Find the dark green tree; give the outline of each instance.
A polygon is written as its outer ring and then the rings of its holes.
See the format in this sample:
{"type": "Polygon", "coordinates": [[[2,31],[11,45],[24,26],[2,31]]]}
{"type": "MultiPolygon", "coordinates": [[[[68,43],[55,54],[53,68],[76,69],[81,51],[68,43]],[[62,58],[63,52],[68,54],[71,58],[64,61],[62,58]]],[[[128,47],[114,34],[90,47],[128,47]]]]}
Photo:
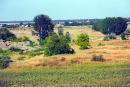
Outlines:
{"type": "Polygon", "coordinates": [[[49,36],[46,41],[43,47],[45,47],[44,52],[44,53],[46,56],[50,56],[60,54],[70,54],[74,53],[74,51],[69,45],[68,41],[65,36],[59,36],[56,34],[52,34],[54,35],[49,36]]]}
{"type": "Polygon", "coordinates": [[[111,17],[100,20],[93,25],[93,29],[101,32],[105,34],[109,34],[114,33],[117,35],[119,35],[124,32],[127,28],[127,22],[128,20],[124,18],[118,17],[114,17],[110,18],[111,17]]]}
{"type": "Polygon", "coordinates": [[[49,16],[45,15],[37,15],[34,19],[34,23],[35,21],[34,25],[35,29],[39,34],[40,41],[41,41],[50,35],[53,31],[54,26],[51,19],[50,20],[49,16]]]}

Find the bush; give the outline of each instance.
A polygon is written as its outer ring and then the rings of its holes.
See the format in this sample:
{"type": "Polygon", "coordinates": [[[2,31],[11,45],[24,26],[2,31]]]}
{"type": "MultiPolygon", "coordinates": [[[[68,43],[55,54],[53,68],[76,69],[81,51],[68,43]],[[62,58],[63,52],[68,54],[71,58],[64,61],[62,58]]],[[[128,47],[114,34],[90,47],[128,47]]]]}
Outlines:
{"type": "Polygon", "coordinates": [[[69,43],[70,41],[71,43],[71,36],[69,32],[66,32],[65,36],[69,43]]]}
{"type": "Polygon", "coordinates": [[[12,47],[8,50],[15,52],[19,52],[24,51],[22,49],[14,47],[12,47]]]}
{"type": "Polygon", "coordinates": [[[112,34],[108,35],[109,39],[116,39],[116,34],[114,33],[110,33],[112,34]]]}
{"type": "Polygon", "coordinates": [[[103,39],[103,41],[109,41],[109,39],[110,41],[109,36],[105,36],[103,39]]]}
{"type": "Polygon", "coordinates": [[[2,69],[8,67],[9,61],[7,61],[11,58],[9,56],[5,55],[0,55],[0,68],[2,69]]]}
{"type": "Polygon", "coordinates": [[[48,37],[46,42],[44,46],[45,47],[44,54],[46,56],[50,56],[60,54],[70,54],[74,53],[74,50],[71,48],[70,47],[68,41],[65,36],[59,36],[56,34],[54,34],[48,37]]]}
{"type": "Polygon", "coordinates": [[[0,39],[5,40],[11,40],[16,38],[16,36],[7,29],[5,28],[1,29],[0,30],[0,39]]]}
{"type": "Polygon", "coordinates": [[[108,41],[114,39],[116,39],[116,34],[112,33],[110,35],[106,35],[103,39],[103,41],[108,41]]]}
{"type": "Polygon", "coordinates": [[[121,39],[124,40],[128,40],[128,35],[127,35],[124,33],[121,34],[121,39]]]}
{"type": "Polygon", "coordinates": [[[88,49],[90,45],[89,40],[89,36],[87,34],[83,33],[79,35],[77,40],[76,43],[79,47],[80,46],[81,49],[88,49]]]}
{"type": "Polygon", "coordinates": [[[63,31],[64,32],[63,26],[61,24],[58,28],[58,35],[64,36],[62,35],[64,35],[63,31]]]}
{"type": "Polygon", "coordinates": [[[103,55],[99,55],[99,56],[94,54],[93,56],[92,54],[92,58],[91,61],[97,61],[104,62],[105,60],[103,57],[103,55]]]}

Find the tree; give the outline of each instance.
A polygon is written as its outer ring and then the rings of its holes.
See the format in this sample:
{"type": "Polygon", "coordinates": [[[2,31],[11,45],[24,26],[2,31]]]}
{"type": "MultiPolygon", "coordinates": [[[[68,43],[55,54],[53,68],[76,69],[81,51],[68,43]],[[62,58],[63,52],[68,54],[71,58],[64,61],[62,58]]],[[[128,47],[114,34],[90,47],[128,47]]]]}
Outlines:
{"type": "Polygon", "coordinates": [[[74,50],[70,47],[68,42],[65,36],[59,36],[56,34],[52,34],[54,35],[49,36],[45,42],[44,45],[45,49],[44,50],[44,55],[46,56],[50,56],[60,54],[70,54],[74,53],[74,50]]]}
{"type": "Polygon", "coordinates": [[[81,49],[88,49],[90,45],[89,40],[89,36],[85,33],[83,33],[79,35],[77,40],[76,43],[79,47],[80,46],[81,49]]]}
{"type": "Polygon", "coordinates": [[[50,35],[53,31],[54,26],[51,19],[50,20],[49,16],[45,15],[37,15],[34,19],[34,23],[35,21],[34,25],[35,29],[39,34],[40,41],[41,41],[50,35]]]}
{"type": "Polygon", "coordinates": [[[114,17],[110,18],[111,17],[100,20],[93,25],[93,29],[101,32],[105,34],[109,34],[114,33],[117,35],[119,35],[124,32],[127,28],[127,22],[128,20],[124,18],[118,17],[114,17]]]}

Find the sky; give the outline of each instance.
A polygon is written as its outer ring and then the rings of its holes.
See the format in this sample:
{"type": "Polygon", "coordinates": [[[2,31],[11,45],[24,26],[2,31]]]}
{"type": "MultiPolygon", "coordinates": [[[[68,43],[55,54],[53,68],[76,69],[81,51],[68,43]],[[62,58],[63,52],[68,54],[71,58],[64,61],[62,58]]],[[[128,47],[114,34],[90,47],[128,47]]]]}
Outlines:
{"type": "Polygon", "coordinates": [[[124,17],[130,17],[130,0],[0,0],[0,21],[20,21],[29,20],[33,20],[34,16],[38,15],[39,14],[44,14],[49,16],[54,20],[71,19],[88,19],[97,18],[114,17],[119,17],[117,16],[124,17]]]}

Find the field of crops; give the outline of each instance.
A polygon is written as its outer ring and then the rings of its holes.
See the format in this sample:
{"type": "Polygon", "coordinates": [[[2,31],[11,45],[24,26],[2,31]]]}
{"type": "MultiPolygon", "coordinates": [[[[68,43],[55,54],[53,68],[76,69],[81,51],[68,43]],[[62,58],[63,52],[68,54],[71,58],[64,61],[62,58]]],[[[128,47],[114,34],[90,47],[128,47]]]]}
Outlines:
{"type": "Polygon", "coordinates": [[[17,69],[18,70],[14,69],[15,70],[8,69],[1,71],[0,72],[0,87],[130,87],[130,63],[100,63],[93,62],[89,63],[81,64],[70,65],[72,66],[52,67],[44,67],[35,68],[27,69],[29,68],[17,69]]]}

